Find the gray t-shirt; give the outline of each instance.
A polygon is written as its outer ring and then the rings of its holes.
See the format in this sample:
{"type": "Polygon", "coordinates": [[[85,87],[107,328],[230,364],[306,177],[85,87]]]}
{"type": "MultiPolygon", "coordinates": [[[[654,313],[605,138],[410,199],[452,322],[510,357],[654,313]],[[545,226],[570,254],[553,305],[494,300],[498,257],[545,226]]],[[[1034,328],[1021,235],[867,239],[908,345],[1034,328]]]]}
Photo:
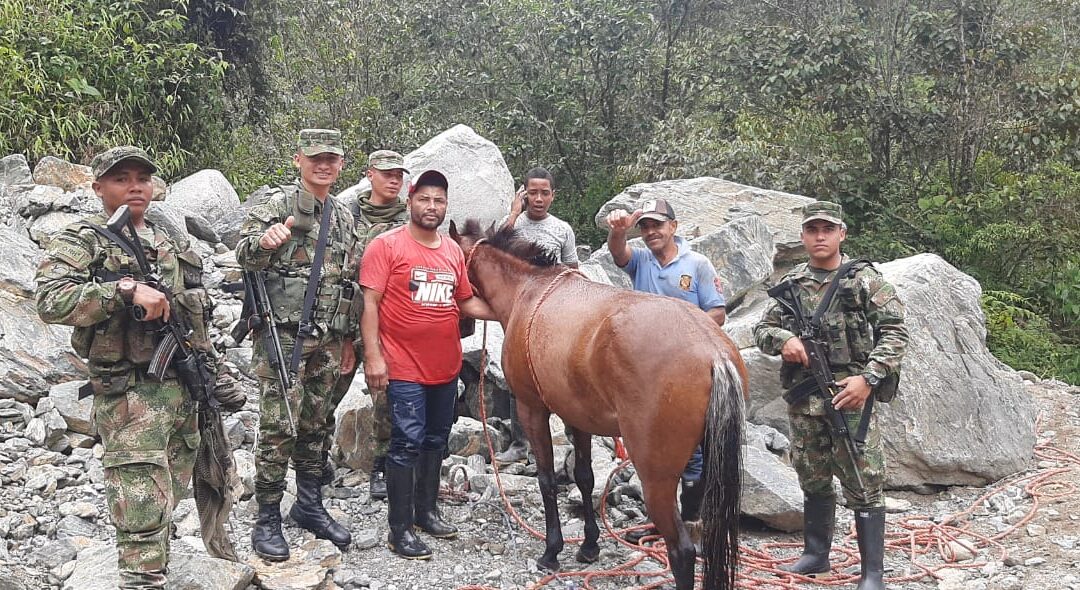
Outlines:
{"type": "MultiPolygon", "coordinates": [[[[569,224],[549,213],[543,220],[535,221],[528,217],[527,213],[521,213],[515,223],[515,229],[519,231],[522,237],[538,244],[550,252],[554,252],[557,262],[564,264],[575,264],[579,262],[576,250],[576,239],[573,229],[569,224]]],[[[503,218],[499,225],[504,225],[509,216],[503,218]]]]}

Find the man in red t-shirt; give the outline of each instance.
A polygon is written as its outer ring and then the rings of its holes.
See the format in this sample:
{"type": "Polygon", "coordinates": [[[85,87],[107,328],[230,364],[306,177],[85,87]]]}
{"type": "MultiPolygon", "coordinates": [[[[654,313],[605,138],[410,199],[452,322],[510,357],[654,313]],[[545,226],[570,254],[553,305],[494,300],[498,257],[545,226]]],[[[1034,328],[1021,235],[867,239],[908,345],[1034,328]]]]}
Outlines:
{"type": "Polygon", "coordinates": [[[462,361],[458,324],[461,312],[478,319],[496,319],[487,304],[473,295],[462,250],[436,231],[446,215],[448,180],[438,171],[427,171],[420,175],[408,193],[409,223],[379,235],[367,247],[360,267],[365,306],[361,322],[365,354],[365,379],[373,396],[388,395],[393,430],[386,465],[390,550],[409,559],[429,559],[432,551],[413,531],[414,524],[437,539],[456,536],[458,530],[441,519],[436,505],[442,461],[453,421],[458,378],[462,361]]]}

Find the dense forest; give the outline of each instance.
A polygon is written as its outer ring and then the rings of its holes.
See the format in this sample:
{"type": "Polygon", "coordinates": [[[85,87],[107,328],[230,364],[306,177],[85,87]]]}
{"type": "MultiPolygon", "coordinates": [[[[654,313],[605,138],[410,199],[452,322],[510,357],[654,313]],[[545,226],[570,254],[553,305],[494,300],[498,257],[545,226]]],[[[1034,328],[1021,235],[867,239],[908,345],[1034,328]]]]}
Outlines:
{"type": "Polygon", "coordinates": [[[583,241],[598,244],[604,236],[590,222],[599,206],[629,183],[707,175],[841,202],[853,217],[848,251],[882,260],[924,251],[935,251],[983,283],[991,350],[1012,366],[1080,384],[1080,2],[1076,0],[485,0],[0,0],[0,154],[23,153],[33,160],[49,154],[84,162],[104,146],[130,142],[150,147],[172,179],[208,166],[222,170],[242,194],[290,175],[289,157],[298,127],[329,126],[343,129],[350,152],[346,181],[359,179],[367,152],[384,146],[408,152],[455,123],[466,123],[499,145],[515,174],[537,164],[551,167],[561,190],[554,212],[573,223],[583,241]]]}

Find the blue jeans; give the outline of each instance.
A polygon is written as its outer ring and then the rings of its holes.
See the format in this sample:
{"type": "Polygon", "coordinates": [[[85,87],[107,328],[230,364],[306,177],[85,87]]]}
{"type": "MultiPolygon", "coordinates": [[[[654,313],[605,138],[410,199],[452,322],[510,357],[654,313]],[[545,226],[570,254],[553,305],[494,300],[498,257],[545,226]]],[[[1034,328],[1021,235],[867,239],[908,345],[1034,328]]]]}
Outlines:
{"type": "Polygon", "coordinates": [[[695,449],[683,473],[683,479],[690,481],[697,481],[701,479],[703,475],[703,455],[702,446],[699,444],[695,449]]]}
{"type": "Polygon", "coordinates": [[[392,423],[390,444],[386,462],[399,467],[413,467],[421,450],[445,452],[451,427],[455,418],[455,404],[457,393],[457,378],[447,383],[438,385],[428,385],[398,380],[389,380],[387,392],[392,423]]]}

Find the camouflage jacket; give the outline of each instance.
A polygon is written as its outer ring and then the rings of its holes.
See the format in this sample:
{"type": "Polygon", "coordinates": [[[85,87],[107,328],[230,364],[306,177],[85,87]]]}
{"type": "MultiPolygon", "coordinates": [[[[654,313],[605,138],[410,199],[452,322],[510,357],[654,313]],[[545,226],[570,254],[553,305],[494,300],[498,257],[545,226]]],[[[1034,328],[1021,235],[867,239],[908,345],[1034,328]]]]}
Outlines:
{"type": "MultiPolygon", "coordinates": [[[[91,377],[128,375],[133,368],[146,368],[158,339],[152,324],[135,320],[117,291],[118,279],[129,274],[137,280],[143,279],[137,262],[111,241],[93,229],[91,225],[103,226],[108,220],[104,213],[70,224],[50,241],[36,275],[37,286],[36,301],[38,314],[46,323],[73,325],[72,346],[81,357],[88,359],[91,377]]],[[[214,350],[209,339],[208,328],[213,308],[211,299],[202,284],[202,259],[186,244],[179,244],[159,228],[147,222],[152,234],[153,244],[140,235],[149,263],[173,293],[176,306],[172,313],[182,313],[192,326],[194,345],[214,362],[214,350]]]]}
{"type": "MultiPolygon", "coordinates": [[[[839,378],[869,372],[880,378],[898,372],[909,338],[904,322],[904,308],[894,289],[874,267],[866,266],[841,282],[829,312],[822,318],[822,327],[826,334],[830,367],[839,378]]],[[[779,355],[785,341],[796,336],[794,318],[774,300],[753,330],[757,346],[764,354],[779,355]]],[[[793,279],[798,283],[800,300],[807,313],[813,313],[835,275],[835,271],[818,277],[804,262],[788,272],[782,280],[793,279]]],[[[785,362],[781,370],[782,386],[787,389],[813,376],[800,365],[785,362]]],[[[843,263],[850,259],[845,255],[843,263]]]]}
{"type": "MultiPolygon", "coordinates": [[[[319,233],[323,204],[313,198],[314,211],[301,215],[296,202],[303,190],[298,183],[272,189],[248,210],[247,218],[241,226],[241,238],[235,250],[238,263],[246,270],[267,270],[266,286],[277,321],[284,326],[295,330],[301,320],[303,300],[319,233]],[[299,216],[306,215],[310,230],[302,232],[295,225],[290,240],[274,251],[259,246],[259,239],[270,226],[282,222],[291,215],[298,218],[298,225],[304,223],[299,216]]],[[[357,279],[362,250],[361,231],[355,226],[353,216],[346,206],[330,195],[326,201],[331,207],[329,233],[313,315],[317,333],[353,337],[358,330],[362,300],[357,279]]]]}
{"type": "Polygon", "coordinates": [[[371,190],[368,189],[357,194],[355,198],[348,204],[356,222],[358,235],[361,241],[361,248],[365,248],[375,237],[384,232],[407,223],[409,216],[407,208],[401,202],[396,206],[378,207],[370,203],[371,190]],[[375,219],[371,212],[381,209],[394,213],[390,219],[375,219]]]}

